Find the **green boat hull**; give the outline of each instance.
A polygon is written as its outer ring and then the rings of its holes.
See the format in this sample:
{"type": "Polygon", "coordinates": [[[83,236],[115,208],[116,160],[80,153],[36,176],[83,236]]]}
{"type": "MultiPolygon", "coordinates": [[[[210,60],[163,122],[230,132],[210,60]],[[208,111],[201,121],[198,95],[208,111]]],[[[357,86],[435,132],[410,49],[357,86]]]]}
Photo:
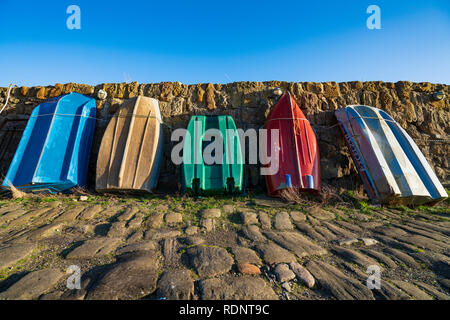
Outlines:
{"type": "Polygon", "coordinates": [[[241,146],[236,126],[231,116],[193,116],[189,123],[184,141],[183,152],[182,177],[181,178],[183,191],[196,195],[201,195],[227,193],[240,193],[243,189],[243,164],[241,146]],[[214,138],[205,137],[205,133],[211,133],[210,129],[216,129],[213,133],[214,138]],[[216,138],[219,133],[222,139],[216,138]],[[207,154],[213,156],[208,159],[207,154]],[[215,162],[210,160],[215,158],[215,162]],[[223,151],[221,155],[220,149],[223,151]]]}

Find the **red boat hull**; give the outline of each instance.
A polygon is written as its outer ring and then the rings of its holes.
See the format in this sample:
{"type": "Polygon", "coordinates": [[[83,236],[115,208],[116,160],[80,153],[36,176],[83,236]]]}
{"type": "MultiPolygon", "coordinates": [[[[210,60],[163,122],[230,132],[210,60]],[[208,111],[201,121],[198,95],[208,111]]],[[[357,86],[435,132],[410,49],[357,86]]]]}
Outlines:
{"type": "MultiPolygon", "coordinates": [[[[272,145],[270,130],[279,130],[279,169],[277,173],[273,175],[265,175],[266,181],[269,196],[278,196],[281,190],[288,188],[292,188],[302,192],[307,192],[315,194],[319,194],[321,189],[320,176],[320,159],[317,141],[315,134],[309,122],[289,92],[286,92],[279,100],[273,108],[266,121],[264,128],[268,130],[267,137],[267,147],[272,145]]],[[[271,148],[268,148],[269,157],[271,148]]]]}

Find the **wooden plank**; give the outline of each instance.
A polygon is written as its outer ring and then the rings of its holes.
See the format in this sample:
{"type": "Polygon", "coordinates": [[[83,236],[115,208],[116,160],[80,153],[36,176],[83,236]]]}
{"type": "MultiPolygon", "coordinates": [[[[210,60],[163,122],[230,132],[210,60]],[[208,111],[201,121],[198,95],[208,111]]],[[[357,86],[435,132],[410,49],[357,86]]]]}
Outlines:
{"type": "Polygon", "coordinates": [[[133,188],[148,188],[151,182],[149,181],[151,172],[156,165],[155,160],[158,152],[162,152],[162,150],[158,150],[158,140],[161,133],[160,130],[160,119],[158,119],[159,111],[159,107],[155,101],[147,100],[142,102],[148,105],[149,114],[148,114],[149,118],[145,119],[146,123],[143,132],[143,139],[144,143],[142,143],[136,168],[135,179],[133,183],[133,188]],[[147,168],[146,162],[149,164],[147,168]]]}
{"type": "Polygon", "coordinates": [[[111,155],[112,147],[113,143],[112,143],[116,127],[117,117],[113,117],[110,121],[108,127],[104,133],[102,141],[99,150],[97,162],[96,175],[96,187],[99,191],[107,188],[107,184],[109,172],[109,166],[111,155]]]}
{"type": "Polygon", "coordinates": [[[129,129],[131,122],[132,117],[130,116],[134,107],[134,104],[137,99],[131,99],[126,102],[124,106],[120,109],[117,121],[113,139],[113,143],[111,151],[111,157],[110,162],[107,188],[120,188],[121,186],[120,175],[119,175],[123,160],[129,129]]]}
{"type": "Polygon", "coordinates": [[[140,116],[142,116],[138,111],[138,107],[140,103],[140,97],[137,97],[133,108],[129,110],[130,121],[126,139],[126,142],[124,146],[122,162],[121,162],[119,174],[119,181],[118,183],[120,188],[131,189],[132,182],[134,178],[135,170],[134,171],[135,163],[134,158],[137,158],[136,145],[138,144],[142,144],[141,136],[137,137],[139,131],[140,116]],[[138,128],[136,128],[136,121],[138,124],[138,128]]]}

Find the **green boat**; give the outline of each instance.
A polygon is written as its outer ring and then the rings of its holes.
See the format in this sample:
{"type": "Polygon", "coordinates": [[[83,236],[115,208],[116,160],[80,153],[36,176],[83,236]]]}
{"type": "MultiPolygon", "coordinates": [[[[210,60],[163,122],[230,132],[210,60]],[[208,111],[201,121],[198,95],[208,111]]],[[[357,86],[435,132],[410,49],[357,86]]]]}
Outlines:
{"type": "Polygon", "coordinates": [[[241,146],[239,137],[235,123],[231,116],[192,116],[189,123],[184,141],[183,149],[182,180],[182,191],[195,195],[200,195],[224,193],[238,193],[243,191],[243,166],[241,146]]]}

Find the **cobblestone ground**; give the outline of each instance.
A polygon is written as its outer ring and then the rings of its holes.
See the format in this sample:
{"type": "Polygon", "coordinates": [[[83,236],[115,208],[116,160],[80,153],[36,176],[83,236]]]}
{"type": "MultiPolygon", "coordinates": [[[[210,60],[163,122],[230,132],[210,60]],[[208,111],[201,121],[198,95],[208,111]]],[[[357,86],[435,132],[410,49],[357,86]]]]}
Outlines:
{"type": "Polygon", "coordinates": [[[79,196],[44,196],[13,200],[0,198],[0,299],[450,299],[450,204],[445,202],[433,207],[408,208],[403,206],[378,208],[351,197],[345,202],[326,204],[311,200],[295,205],[261,196],[232,198],[145,197],[97,196],[91,195],[83,202],[79,196]],[[376,265],[381,272],[381,289],[369,289],[366,284],[368,267],[376,265]],[[80,269],[80,288],[75,290],[77,274],[67,271],[80,269]]]}

